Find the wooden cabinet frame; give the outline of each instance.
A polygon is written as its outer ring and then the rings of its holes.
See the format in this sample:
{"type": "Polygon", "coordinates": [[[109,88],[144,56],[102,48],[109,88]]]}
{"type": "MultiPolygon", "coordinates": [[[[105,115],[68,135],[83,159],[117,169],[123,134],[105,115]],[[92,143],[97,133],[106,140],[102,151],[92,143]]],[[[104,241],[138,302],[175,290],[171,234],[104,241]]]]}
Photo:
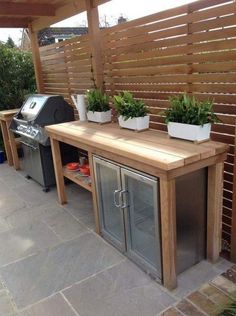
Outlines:
{"type": "MultiPolygon", "coordinates": [[[[50,136],[56,177],[59,201],[62,205],[67,202],[65,190],[63,168],[61,161],[59,147],[59,142],[63,142],[87,151],[91,170],[92,185],[91,190],[93,199],[94,213],[96,225],[96,233],[100,233],[99,217],[94,177],[92,155],[95,154],[105,158],[147,173],[160,178],[161,223],[163,274],[163,285],[169,289],[174,289],[177,285],[176,258],[176,206],[175,179],[180,176],[193,171],[207,167],[208,169],[208,204],[207,247],[207,259],[212,262],[216,262],[219,258],[221,237],[222,183],[223,185],[223,162],[226,157],[227,146],[223,145],[224,149],[220,151],[219,146],[216,154],[197,161],[178,168],[166,170],[152,166],[149,164],[141,163],[129,157],[125,157],[122,154],[118,155],[110,151],[102,149],[103,146],[98,146],[84,142],[84,136],[80,138],[69,133],[65,134],[65,124],[63,124],[62,133],[59,127],[48,127],[47,130],[50,136]]],[[[87,139],[91,136],[88,129],[87,139]]],[[[213,142],[208,144],[213,145],[213,142]]]]}

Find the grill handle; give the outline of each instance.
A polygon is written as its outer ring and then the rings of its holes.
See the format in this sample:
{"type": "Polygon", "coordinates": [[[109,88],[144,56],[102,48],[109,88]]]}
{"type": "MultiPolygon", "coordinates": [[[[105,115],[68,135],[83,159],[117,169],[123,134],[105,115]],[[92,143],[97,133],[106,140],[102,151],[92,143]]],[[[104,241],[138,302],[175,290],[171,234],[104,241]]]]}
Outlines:
{"type": "Polygon", "coordinates": [[[28,144],[28,143],[21,140],[20,143],[30,148],[31,148],[31,149],[36,151],[38,148],[30,144],[28,144]]]}

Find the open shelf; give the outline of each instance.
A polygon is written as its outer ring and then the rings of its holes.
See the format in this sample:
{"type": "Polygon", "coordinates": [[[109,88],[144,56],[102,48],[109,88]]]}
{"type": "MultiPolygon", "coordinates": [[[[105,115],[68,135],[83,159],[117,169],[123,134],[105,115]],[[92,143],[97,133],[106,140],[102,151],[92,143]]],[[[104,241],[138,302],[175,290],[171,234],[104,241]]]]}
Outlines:
{"type": "Polygon", "coordinates": [[[91,178],[89,177],[85,177],[81,176],[79,172],[75,172],[69,171],[65,168],[67,167],[63,167],[63,173],[64,177],[65,177],[69,179],[75,183],[81,186],[87,190],[91,192],[92,192],[91,183],[91,178]],[[90,184],[87,183],[88,180],[90,180],[90,184]]]}

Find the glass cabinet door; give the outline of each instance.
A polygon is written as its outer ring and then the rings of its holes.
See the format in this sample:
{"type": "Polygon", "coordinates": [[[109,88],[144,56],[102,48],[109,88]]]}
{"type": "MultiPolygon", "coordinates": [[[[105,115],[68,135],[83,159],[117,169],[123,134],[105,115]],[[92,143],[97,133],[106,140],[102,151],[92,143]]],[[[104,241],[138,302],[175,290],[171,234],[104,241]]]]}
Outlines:
{"type": "Polygon", "coordinates": [[[99,212],[101,228],[102,236],[118,248],[123,252],[125,251],[124,222],[123,210],[120,208],[121,202],[120,194],[121,188],[120,167],[115,164],[109,162],[94,156],[93,160],[94,160],[96,183],[97,195],[99,208],[99,212]]]}
{"type": "Polygon", "coordinates": [[[123,191],[122,192],[123,203],[122,207],[125,212],[127,247],[127,255],[147,271],[157,277],[161,278],[161,257],[160,244],[159,221],[158,183],[156,178],[150,178],[138,173],[122,168],[121,170],[123,191]]]}

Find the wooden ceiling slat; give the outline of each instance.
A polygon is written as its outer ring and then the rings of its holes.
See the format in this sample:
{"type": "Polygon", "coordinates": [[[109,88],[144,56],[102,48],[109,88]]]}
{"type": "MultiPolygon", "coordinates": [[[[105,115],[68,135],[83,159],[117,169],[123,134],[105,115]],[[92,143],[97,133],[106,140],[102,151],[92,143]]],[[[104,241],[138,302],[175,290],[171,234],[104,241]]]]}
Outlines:
{"type": "MultiPolygon", "coordinates": [[[[0,0],[0,28],[9,27],[15,27],[24,28],[31,27],[33,31],[37,31],[75,15],[80,13],[86,11],[85,0],[19,0],[0,0]]],[[[94,0],[94,6],[97,6],[112,0],[94,0]]]]}
{"type": "Polygon", "coordinates": [[[6,17],[0,17],[0,28],[27,28],[29,23],[29,19],[28,18],[24,18],[6,17]]]}
{"type": "Polygon", "coordinates": [[[33,16],[37,17],[44,16],[55,16],[55,6],[50,4],[32,3],[19,3],[5,2],[1,2],[0,5],[0,16],[29,16],[33,17],[33,16]]]}

